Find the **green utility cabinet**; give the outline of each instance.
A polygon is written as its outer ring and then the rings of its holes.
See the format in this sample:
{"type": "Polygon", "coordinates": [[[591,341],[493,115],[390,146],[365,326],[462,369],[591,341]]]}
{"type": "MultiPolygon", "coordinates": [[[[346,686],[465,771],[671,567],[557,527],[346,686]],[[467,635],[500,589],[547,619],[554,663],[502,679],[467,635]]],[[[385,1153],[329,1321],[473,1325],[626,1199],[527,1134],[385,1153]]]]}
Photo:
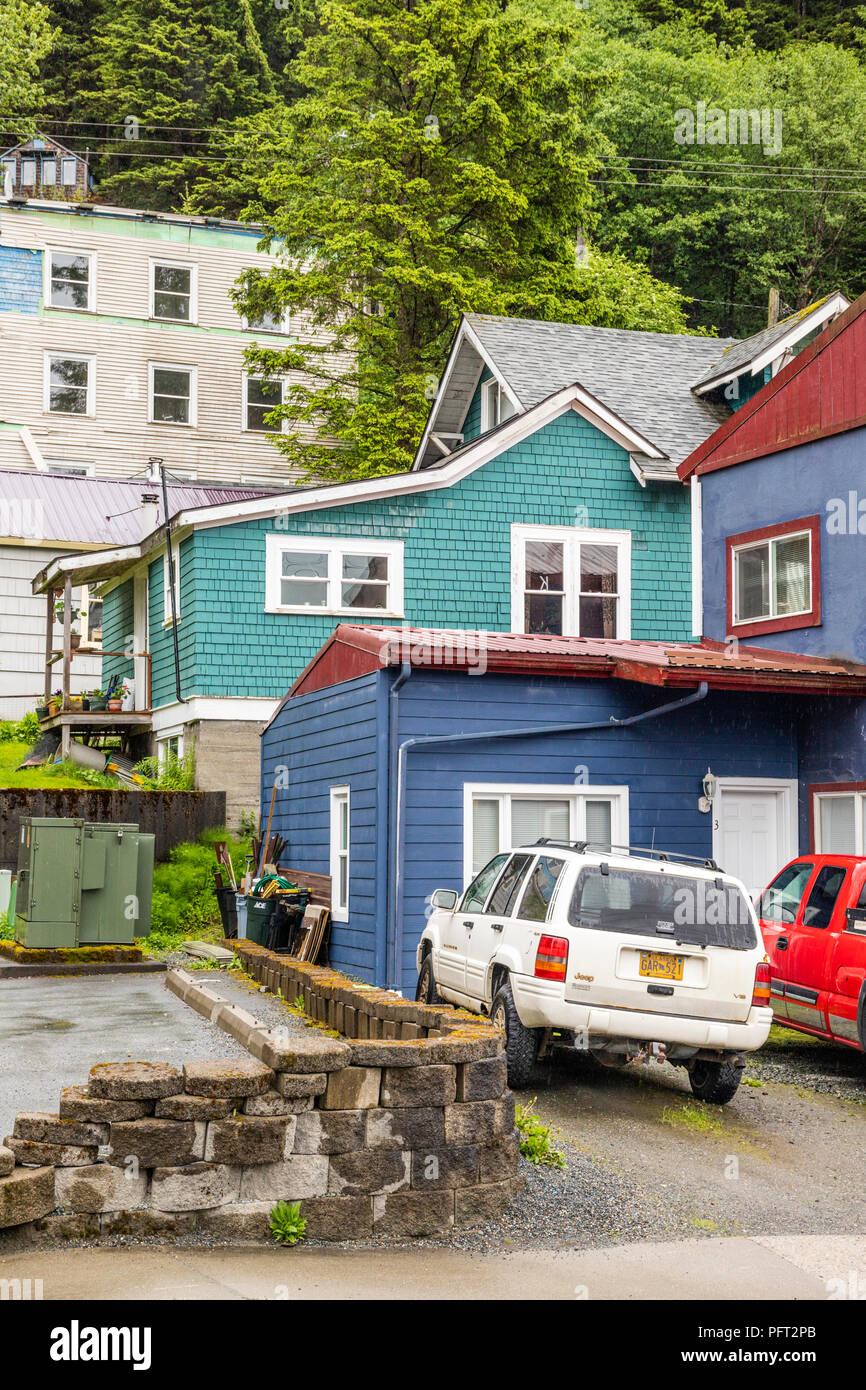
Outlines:
{"type": "Polygon", "coordinates": [[[89,823],[76,818],[23,818],[20,831],[15,917],[15,940],[32,948],[62,948],[97,943],[132,944],[134,938],[150,934],[154,846],[154,836],[140,833],[137,824],[89,823]]]}

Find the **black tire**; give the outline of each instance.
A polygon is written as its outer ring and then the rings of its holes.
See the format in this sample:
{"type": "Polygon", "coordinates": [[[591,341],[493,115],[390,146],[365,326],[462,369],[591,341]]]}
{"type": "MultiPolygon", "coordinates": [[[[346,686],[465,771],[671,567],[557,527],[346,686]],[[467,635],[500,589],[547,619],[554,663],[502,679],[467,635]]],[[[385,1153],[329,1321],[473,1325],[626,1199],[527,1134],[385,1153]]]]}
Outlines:
{"type": "Polygon", "coordinates": [[[432,1005],[439,1004],[444,1002],[438,992],[432,965],[432,954],[428,951],[422,960],[415,995],[415,1001],[432,1005]]]}
{"type": "Polygon", "coordinates": [[[513,1089],[521,1089],[529,1085],[536,1062],[539,1043],[538,1031],[523,1026],[517,1012],[510,984],[507,978],[497,991],[492,1002],[490,1013],[491,1021],[505,1031],[505,1049],[508,1085],[513,1089]]]}
{"type": "Polygon", "coordinates": [[[738,1090],[743,1073],[743,1069],[726,1062],[716,1062],[697,1060],[689,1071],[689,1079],[692,1092],[696,1098],[712,1104],[723,1105],[730,1101],[738,1090]]]}

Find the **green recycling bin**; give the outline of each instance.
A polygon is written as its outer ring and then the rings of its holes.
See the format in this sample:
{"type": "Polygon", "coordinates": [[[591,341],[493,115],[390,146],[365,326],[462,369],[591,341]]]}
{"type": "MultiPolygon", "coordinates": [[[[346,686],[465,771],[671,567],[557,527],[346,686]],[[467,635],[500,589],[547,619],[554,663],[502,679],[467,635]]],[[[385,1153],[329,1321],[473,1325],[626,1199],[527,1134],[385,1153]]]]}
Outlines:
{"type": "Polygon", "coordinates": [[[262,946],[266,945],[270,924],[270,920],[277,902],[276,898],[261,898],[253,896],[247,896],[247,912],[246,929],[247,939],[262,946]]]}

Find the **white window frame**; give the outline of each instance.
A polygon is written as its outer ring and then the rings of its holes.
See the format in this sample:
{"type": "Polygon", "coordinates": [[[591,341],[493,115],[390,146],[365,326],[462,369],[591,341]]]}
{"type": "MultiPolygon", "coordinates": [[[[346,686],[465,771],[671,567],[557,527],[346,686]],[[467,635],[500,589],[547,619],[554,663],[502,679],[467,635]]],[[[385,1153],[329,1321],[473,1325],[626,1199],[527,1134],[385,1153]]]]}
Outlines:
{"type": "Polygon", "coordinates": [[[733,598],[733,626],[748,626],[755,623],[773,622],[810,614],[815,610],[814,587],[815,579],[812,529],[807,526],[800,531],[787,532],[731,547],[732,586],[733,598]],[[805,608],[782,614],[777,611],[776,574],[776,547],[779,542],[784,543],[803,537],[807,538],[809,546],[808,577],[809,581],[808,603],[805,608]],[[768,547],[769,561],[769,575],[768,586],[770,611],[764,614],[741,618],[739,610],[740,598],[738,558],[742,553],[768,547]]]}
{"type": "Polygon", "coordinates": [[[157,322],[197,325],[198,321],[198,263],[189,261],[181,261],[168,258],[155,257],[149,259],[149,317],[157,322]],[[186,270],[190,271],[189,319],[168,318],[155,314],[155,272],[158,267],[186,270]]]}
{"type": "Polygon", "coordinates": [[[77,186],[78,162],[78,158],[71,156],[66,156],[60,158],[60,186],[67,187],[73,187],[77,186]],[[66,178],[66,171],[71,165],[73,176],[71,180],[66,178]]]}
{"type": "Polygon", "coordinates": [[[464,787],[464,890],[478,872],[473,867],[473,803],[477,800],[495,800],[499,802],[499,843],[498,852],[510,852],[514,847],[511,829],[511,809],[513,801],[521,799],[538,800],[551,799],[569,801],[569,844],[584,839],[586,821],[585,802],[597,800],[611,802],[611,839],[613,844],[629,845],[629,787],[621,785],[568,784],[486,783],[466,783],[464,787]]]}
{"type": "Polygon", "coordinates": [[[148,363],[148,422],[163,428],[176,428],[185,430],[198,427],[198,388],[197,381],[198,367],[189,364],[152,361],[148,363]],[[190,376],[189,421],[185,423],[157,420],[154,416],[154,374],[156,370],[177,371],[188,372],[190,376]]]}
{"type": "Polygon", "coordinates": [[[511,632],[524,633],[525,557],[527,541],[562,543],[564,548],[565,595],[563,605],[563,636],[579,636],[579,546],[585,544],[617,546],[617,579],[618,585],[617,630],[615,638],[593,640],[628,640],[631,636],[631,532],[625,530],[518,524],[511,525],[511,632]]]}
{"type": "Polygon", "coordinates": [[[816,792],[813,797],[814,835],[815,853],[822,854],[851,853],[851,851],[837,851],[830,849],[824,849],[822,841],[821,816],[821,804],[826,800],[854,799],[854,829],[855,845],[854,854],[862,858],[866,853],[866,834],[864,834],[864,810],[866,810],[866,791],[847,788],[842,785],[838,792],[816,792]]]}
{"type": "Polygon", "coordinates": [[[331,914],[333,921],[348,922],[351,887],[351,796],[349,784],[330,787],[329,802],[331,901],[331,914]],[[346,880],[346,894],[344,903],[339,901],[340,861],[345,858],[346,880]],[[346,833],[346,843],[344,848],[341,841],[342,809],[345,805],[346,833]]]}
{"type": "Polygon", "coordinates": [[[67,460],[51,456],[43,456],[43,461],[47,466],[49,473],[55,475],[80,476],[95,477],[95,462],[90,460],[71,459],[67,460]]]}
{"type": "Polygon", "coordinates": [[[517,407],[510,394],[497,377],[493,376],[481,383],[481,434],[486,433],[517,413],[517,407]],[[502,414],[503,399],[509,408],[506,414],[502,414]]]}
{"type": "Polygon", "coordinates": [[[248,387],[250,379],[258,381],[267,380],[279,385],[281,390],[280,406],[285,403],[286,381],[284,377],[275,377],[267,378],[256,372],[246,372],[242,373],[242,411],[241,428],[243,433],[266,440],[269,433],[276,433],[285,432],[289,421],[282,420],[275,426],[269,426],[264,430],[255,430],[250,428],[248,424],[248,387]]]}
{"type": "Polygon", "coordinates": [[[93,418],[95,411],[96,379],[96,355],[60,350],[45,350],[43,354],[43,411],[47,414],[71,420],[76,419],[93,418]],[[50,407],[51,385],[50,381],[51,363],[55,359],[82,361],[88,363],[88,378],[86,392],[86,410],[83,415],[77,412],[53,411],[50,407]]]}
{"type": "Polygon", "coordinates": [[[390,618],[403,617],[403,542],[369,537],[321,537],[271,533],[266,536],[266,592],[265,611],[275,613],[390,618]],[[282,553],[287,550],[321,552],[328,554],[328,602],[324,608],[281,604],[282,553]],[[384,609],[345,608],[341,606],[342,557],[355,554],[374,554],[388,557],[389,607],[384,609]]]}
{"type": "Polygon", "coordinates": [[[177,743],[177,756],[180,760],[184,755],[184,740],[183,725],[162,731],[156,738],[156,749],[157,763],[159,767],[163,767],[169,750],[168,745],[173,742],[177,743]]]}
{"type": "MultiPolygon", "coordinates": [[[[90,616],[91,590],[89,586],[82,585],[78,600],[81,612],[80,626],[81,630],[80,641],[80,649],[98,652],[102,650],[102,640],[96,641],[90,639],[90,616]]],[[[96,603],[104,601],[94,595],[92,600],[96,603]]]]}
{"type": "MultiPolygon", "coordinates": [[[[171,626],[172,622],[171,601],[171,596],[169,580],[169,570],[167,549],[163,554],[163,572],[164,626],[171,626]]],[[[175,592],[175,607],[177,620],[179,624],[181,619],[180,584],[180,541],[172,542],[172,552],[174,564],[175,592]]]]}
{"type": "Polygon", "coordinates": [[[52,245],[45,248],[44,259],[44,274],[43,299],[46,308],[60,312],[83,313],[94,312],[96,307],[96,286],[97,252],[69,246],[52,245]],[[55,253],[87,257],[89,262],[88,279],[88,301],[85,309],[77,309],[64,305],[53,305],[51,296],[52,292],[52,258],[55,253]]]}
{"type": "Polygon", "coordinates": [[[19,180],[20,186],[36,188],[38,185],[38,162],[35,155],[22,155],[20,162],[20,173],[19,180]],[[25,166],[33,165],[33,179],[26,179],[24,175],[25,173],[25,166]]]}
{"type": "Polygon", "coordinates": [[[284,309],[280,319],[280,327],[270,328],[253,325],[245,314],[241,315],[243,330],[252,334],[262,334],[268,337],[291,336],[291,316],[288,309],[284,309]]]}

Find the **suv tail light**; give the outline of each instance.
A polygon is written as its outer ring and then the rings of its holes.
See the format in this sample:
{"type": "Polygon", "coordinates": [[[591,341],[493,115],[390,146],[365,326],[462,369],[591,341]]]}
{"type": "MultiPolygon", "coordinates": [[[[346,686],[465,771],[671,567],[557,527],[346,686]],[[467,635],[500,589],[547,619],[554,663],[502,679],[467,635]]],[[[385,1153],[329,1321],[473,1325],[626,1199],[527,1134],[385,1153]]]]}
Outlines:
{"type": "Polygon", "coordinates": [[[759,963],[756,969],[752,1001],[752,1007],[770,1007],[770,991],[771,971],[770,962],[766,961],[759,963]]]}
{"type": "Polygon", "coordinates": [[[564,982],[566,977],[566,972],[568,952],[568,939],[547,935],[542,935],[538,947],[535,964],[535,976],[541,978],[564,982]]]}

